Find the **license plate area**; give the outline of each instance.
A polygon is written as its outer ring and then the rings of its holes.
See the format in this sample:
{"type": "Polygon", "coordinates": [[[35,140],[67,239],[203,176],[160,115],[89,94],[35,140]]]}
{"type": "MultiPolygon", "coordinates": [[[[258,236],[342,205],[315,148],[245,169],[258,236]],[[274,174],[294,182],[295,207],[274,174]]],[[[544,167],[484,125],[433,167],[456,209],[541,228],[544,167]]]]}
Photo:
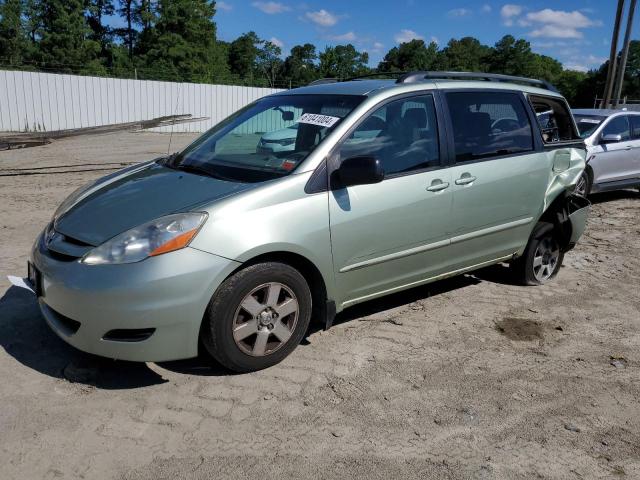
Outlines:
{"type": "Polygon", "coordinates": [[[37,297],[43,297],[42,278],[42,274],[32,263],[28,262],[28,280],[32,287],[37,297]]]}

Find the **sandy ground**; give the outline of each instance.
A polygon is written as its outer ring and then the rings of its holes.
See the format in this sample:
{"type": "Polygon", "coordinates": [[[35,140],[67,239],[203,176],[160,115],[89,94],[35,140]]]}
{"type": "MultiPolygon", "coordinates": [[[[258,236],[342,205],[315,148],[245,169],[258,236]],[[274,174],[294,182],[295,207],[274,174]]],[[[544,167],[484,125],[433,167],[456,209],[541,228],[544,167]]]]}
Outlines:
{"type": "MultiPolygon", "coordinates": [[[[155,157],[167,150],[168,135],[140,133],[66,139],[44,147],[0,152],[0,420],[0,479],[12,479],[343,478],[503,478],[640,478],[640,194],[630,191],[596,196],[587,232],[576,249],[568,254],[558,279],[545,287],[515,287],[502,266],[423,287],[347,310],[329,332],[316,331],[282,364],[262,372],[234,376],[201,360],[151,364],[120,363],[83,354],[62,342],[46,327],[31,295],[8,284],[5,274],[24,274],[28,250],[59,202],[75,188],[121,165],[155,157]]],[[[176,134],[173,147],[185,145],[192,137],[176,134]]]]}

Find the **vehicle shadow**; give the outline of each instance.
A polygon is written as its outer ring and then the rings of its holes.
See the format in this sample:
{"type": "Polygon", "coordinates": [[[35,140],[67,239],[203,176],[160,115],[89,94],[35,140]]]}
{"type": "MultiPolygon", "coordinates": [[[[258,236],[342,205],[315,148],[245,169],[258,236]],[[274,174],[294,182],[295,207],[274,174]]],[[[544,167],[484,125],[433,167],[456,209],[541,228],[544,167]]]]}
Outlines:
{"type": "MultiPolygon", "coordinates": [[[[52,332],[43,319],[34,296],[26,290],[12,286],[0,299],[0,344],[10,356],[26,366],[51,377],[111,390],[140,388],[168,382],[145,363],[138,362],[116,361],[84,353],[65,343],[52,332]]],[[[506,267],[498,265],[470,274],[462,275],[403,291],[356,305],[337,315],[333,325],[339,325],[428,298],[450,292],[486,281],[501,283],[510,283],[506,267]]],[[[234,374],[205,355],[193,359],[156,363],[159,367],[178,374],[216,377],[234,374]]],[[[313,322],[300,346],[310,345],[309,337],[323,329],[321,322],[313,322]]]]}
{"type": "Polygon", "coordinates": [[[128,389],[160,384],[167,381],[143,363],[116,361],[84,353],[65,343],[52,332],[42,317],[34,295],[24,289],[11,286],[0,299],[0,346],[13,358],[24,365],[45,375],[56,378],[109,390],[128,389]]]}
{"type": "MultiPolygon", "coordinates": [[[[338,325],[376,314],[431,297],[454,291],[459,289],[480,283],[481,280],[469,275],[460,275],[436,282],[420,286],[358,304],[345,310],[337,315],[334,321],[333,325],[338,325]]],[[[324,326],[317,323],[311,326],[307,337],[322,329],[324,326]]]]}
{"type": "Polygon", "coordinates": [[[597,193],[592,194],[588,197],[592,204],[597,204],[612,201],[627,199],[640,199],[640,192],[637,190],[632,190],[629,189],[625,190],[619,190],[607,192],[597,193]]]}

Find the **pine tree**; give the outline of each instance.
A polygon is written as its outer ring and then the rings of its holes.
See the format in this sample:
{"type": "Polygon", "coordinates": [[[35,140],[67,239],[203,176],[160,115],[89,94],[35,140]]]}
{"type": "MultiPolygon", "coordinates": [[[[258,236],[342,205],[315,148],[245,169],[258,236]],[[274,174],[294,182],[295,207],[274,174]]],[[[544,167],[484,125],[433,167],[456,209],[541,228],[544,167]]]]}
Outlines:
{"type": "Polygon", "coordinates": [[[152,74],[157,78],[176,81],[209,82],[223,73],[219,60],[216,41],[216,28],[213,18],[215,11],[214,2],[207,0],[159,0],[157,5],[155,25],[147,27],[149,34],[141,38],[139,49],[144,56],[144,61],[148,74],[152,74]]]}
{"type": "Polygon", "coordinates": [[[23,6],[22,0],[6,0],[0,3],[0,63],[7,65],[21,65],[27,55],[28,43],[22,24],[23,6]]]}
{"type": "Polygon", "coordinates": [[[84,13],[85,7],[83,0],[48,0],[39,4],[40,30],[37,35],[39,37],[37,58],[45,67],[54,68],[59,71],[82,73],[105,73],[105,69],[99,62],[100,44],[89,38],[90,32],[84,13]]]}

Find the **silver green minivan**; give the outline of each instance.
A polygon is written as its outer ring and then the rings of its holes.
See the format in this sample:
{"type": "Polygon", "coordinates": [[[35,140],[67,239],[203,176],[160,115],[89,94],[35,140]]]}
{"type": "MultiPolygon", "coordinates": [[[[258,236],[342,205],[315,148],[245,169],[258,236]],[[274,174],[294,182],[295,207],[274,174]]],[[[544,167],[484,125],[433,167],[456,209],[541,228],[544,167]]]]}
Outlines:
{"type": "Polygon", "coordinates": [[[262,98],[224,120],[179,153],[124,169],[80,189],[65,200],[34,244],[27,273],[47,323],[65,341],[82,350],[107,357],[137,361],[163,361],[194,357],[203,350],[233,371],[244,372],[268,367],[284,359],[300,343],[313,319],[330,328],[336,313],[357,303],[501,262],[509,262],[522,284],[539,285],[557,275],[565,253],[573,247],[584,230],[589,202],[571,192],[585,167],[585,149],[565,100],[549,85],[537,80],[473,73],[413,72],[392,80],[325,81],[262,98]],[[265,139],[287,142],[286,148],[265,148],[265,139]],[[293,126],[290,136],[267,134],[293,126]]]}

